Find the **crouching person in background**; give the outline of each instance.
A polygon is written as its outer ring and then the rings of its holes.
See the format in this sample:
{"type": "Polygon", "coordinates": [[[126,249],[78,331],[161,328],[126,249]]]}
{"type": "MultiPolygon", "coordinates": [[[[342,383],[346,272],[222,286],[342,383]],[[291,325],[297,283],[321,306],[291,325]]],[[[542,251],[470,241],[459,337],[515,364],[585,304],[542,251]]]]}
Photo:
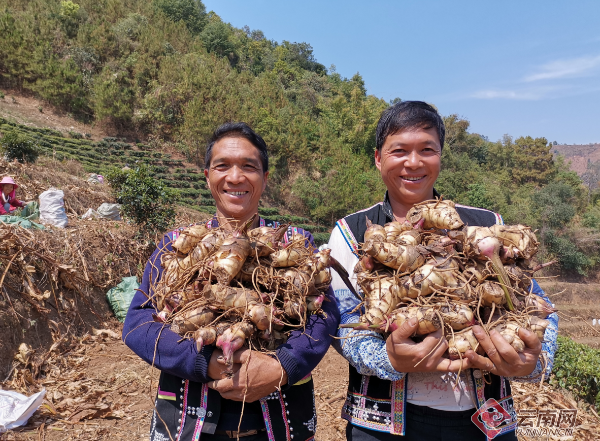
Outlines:
{"type": "MultiPolygon", "coordinates": [[[[325,354],[337,330],[339,314],[331,289],[328,294],[332,299],[323,303],[323,313],[308,316],[305,328],[292,332],[287,342],[276,349],[276,357],[245,349],[234,352],[233,377],[227,378],[223,364],[218,361],[223,352],[211,345],[206,345],[198,352],[194,340],[183,339],[166,325],[153,321],[154,306],[147,300],[162,275],[161,256],[172,249],[171,244],[179,235],[176,231],[165,235],[146,267],[141,286],[130,307],[123,330],[123,341],[145,361],[161,370],[155,409],[151,424],[151,441],[177,440],[182,441],[243,439],[247,441],[288,440],[301,441],[313,439],[316,427],[313,384],[311,373],[325,354]]],[[[232,229],[244,224],[257,214],[260,197],[267,186],[268,168],[267,147],[263,139],[244,123],[226,123],[217,129],[208,145],[205,161],[205,176],[217,206],[216,216],[205,224],[210,229],[220,225],[232,229]]],[[[256,216],[250,229],[262,226],[277,226],[276,222],[256,216]]],[[[302,234],[313,244],[313,238],[309,232],[290,227],[286,233],[289,241],[292,234],[302,234]]]]}

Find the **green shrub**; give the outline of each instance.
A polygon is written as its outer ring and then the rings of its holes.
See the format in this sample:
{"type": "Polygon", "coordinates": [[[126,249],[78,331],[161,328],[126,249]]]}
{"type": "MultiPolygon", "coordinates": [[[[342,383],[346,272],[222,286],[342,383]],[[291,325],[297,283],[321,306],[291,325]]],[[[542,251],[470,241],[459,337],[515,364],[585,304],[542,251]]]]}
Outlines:
{"type": "Polygon", "coordinates": [[[261,207],[257,210],[261,216],[270,217],[279,215],[279,209],[274,207],[261,207]]]}
{"type": "Polygon", "coordinates": [[[216,208],[217,207],[204,205],[199,207],[200,209],[200,211],[205,212],[211,214],[215,214],[216,212],[216,208]]]}
{"type": "Polygon", "coordinates": [[[594,206],[584,213],[582,217],[582,225],[588,228],[600,229],[600,207],[594,206]]]}
{"type": "Polygon", "coordinates": [[[314,233],[313,235],[314,241],[316,246],[318,246],[328,243],[330,237],[330,233],[314,233]]]}
{"type": "Polygon", "coordinates": [[[122,211],[125,217],[129,218],[147,232],[152,233],[160,233],[166,231],[172,224],[175,218],[175,205],[177,201],[177,192],[168,188],[161,181],[156,179],[146,166],[139,166],[134,169],[125,171],[114,169],[108,173],[106,177],[111,186],[118,203],[122,204],[122,211]]]}
{"type": "Polygon", "coordinates": [[[562,269],[568,271],[574,270],[581,275],[587,275],[587,270],[593,262],[578,248],[577,244],[565,237],[559,235],[553,230],[547,230],[542,234],[543,241],[550,252],[557,258],[562,269]]]}
{"type": "Polygon", "coordinates": [[[32,138],[26,135],[13,131],[6,133],[0,141],[0,145],[4,154],[9,161],[16,160],[21,163],[34,163],[37,159],[40,153],[40,149],[32,138]]]}
{"type": "Polygon", "coordinates": [[[572,391],[576,395],[599,408],[600,404],[599,383],[600,375],[600,350],[591,348],[583,344],[577,343],[566,337],[558,336],[558,348],[554,358],[553,376],[550,383],[572,391]]]}
{"type": "Polygon", "coordinates": [[[82,139],[83,137],[83,135],[81,133],[73,131],[68,131],[69,136],[74,139],[82,139]]]}

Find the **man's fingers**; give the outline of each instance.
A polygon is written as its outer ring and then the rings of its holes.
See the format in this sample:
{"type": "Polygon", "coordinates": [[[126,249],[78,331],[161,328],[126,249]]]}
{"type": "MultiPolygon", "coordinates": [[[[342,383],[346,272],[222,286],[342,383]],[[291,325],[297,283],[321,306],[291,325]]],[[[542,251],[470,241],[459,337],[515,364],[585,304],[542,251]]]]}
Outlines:
{"type": "Polygon", "coordinates": [[[492,373],[497,375],[497,369],[494,363],[489,358],[481,356],[472,350],[468,350],[465,354],[465,358],[469,360],[469,364],[471,368],[476,368],[484,370],[492,373]]]}
{"type": "Polygon", "coordinates": [[[242,349],[235,351],[233,354],[232,360],[234,364],[242,364],[246,363],[251,353],[252,352],[248,349],[242,349]]]}
{"type": "Polygon", "coordinates": [[[483,328],[479,326],[473,326],[472,330],[475,336],[479,342],[482,348],[494,364],[501,364],[502,360],[495,345],[488,334],[486,334],[483,328]]]}
{"type": "Polygon", "coordinates": [[[217,391],[222,394],[232,389],[234,384],[232,379],[230,378],[223,378],[225,379],[216,380],[208,383],[209,388],[213,389],[217,391]]]}
{"type": "Polygon", "coordinates": [[[531,350],[533,352],[537,352],[538,356],[542,348],[542,344],[539,339],[536,333],[522,327],[519,330],[519,336],[525,344],[526,348],[531,350]]]}
{"type": "Polygon", "coordinates": [[[469,359],[465,358],[457,360],[452,360],[445,358],[440,360],[440,361],[436,367],[436,370],[440,372],[449,372],[456,373],[460,371],[464,371],[472,366],[469,359]]]}
{"type": "Polygon", "coordinates": [[[406,321],[398,328],[392,332],[391,336],[393,343],[397,343],[416,344],[409,338],[414,334],[417,329],[418,325],[418,320],[413,317],[406,321]]]}

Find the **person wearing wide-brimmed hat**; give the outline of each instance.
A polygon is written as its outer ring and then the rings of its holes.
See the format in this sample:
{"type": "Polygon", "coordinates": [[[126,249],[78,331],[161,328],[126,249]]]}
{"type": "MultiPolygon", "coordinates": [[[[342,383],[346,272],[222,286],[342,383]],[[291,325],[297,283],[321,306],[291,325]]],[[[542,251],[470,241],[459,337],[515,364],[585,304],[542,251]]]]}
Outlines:
{"type": "Polygon", "coordinates": [[[9,215],[18,208],[22,208],[26,206],[26,202],[18,200],[15,195],[16,190],[18,187],[13,178],[6,176],[0,182],[1,194],[0,215],[9,215]]]}

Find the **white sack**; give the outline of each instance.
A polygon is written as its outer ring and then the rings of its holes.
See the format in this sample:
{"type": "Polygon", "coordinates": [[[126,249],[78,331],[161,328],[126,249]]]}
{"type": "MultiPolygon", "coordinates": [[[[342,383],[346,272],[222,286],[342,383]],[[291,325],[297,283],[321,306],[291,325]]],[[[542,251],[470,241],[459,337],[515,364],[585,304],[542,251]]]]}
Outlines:
{"type": "Polygon", "coordinates": [[[121,220],[120,213],[120,209],[121,205],[117,204],[103,203],[98,207],[97,212],[99,216],[105,219],[114,220],[116,221],[121,220]]]}
{"type": "Polygon", "coordinates": [[[66,227],[68,223],[68,219],[64,207],[64,191],[53,188],[51,188],[44,192],[39,196],[40,204],[40,221],[62,228],[66,227]]]}

